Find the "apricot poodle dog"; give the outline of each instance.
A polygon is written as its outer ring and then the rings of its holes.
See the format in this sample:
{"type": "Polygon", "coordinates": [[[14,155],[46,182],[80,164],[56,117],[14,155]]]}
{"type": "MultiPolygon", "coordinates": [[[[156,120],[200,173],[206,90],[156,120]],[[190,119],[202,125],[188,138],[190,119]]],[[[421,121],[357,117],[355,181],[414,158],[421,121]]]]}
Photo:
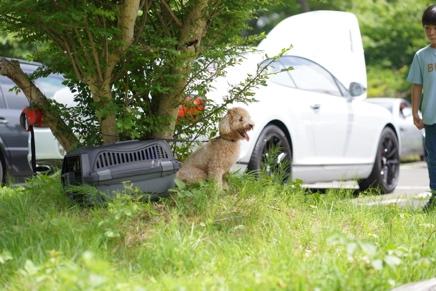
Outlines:
{"type": "Polygon", "coordinates": [[[207,179],[215,182],[220,189],[227,188],[227,184],[224,180],[224,175],[228,173],[232,165],[234,165],[239,157],[240,145],[240,140],[244,139],[249,140],[247,132],[252,129],[254,125],[248,112],[244,108],[236,107],[229,110],[219,124],[219,137],[213,139],[200,147],[183,163],[181,168],[177,174],[177,178],[188,184],[196,183],[207,179]]]}

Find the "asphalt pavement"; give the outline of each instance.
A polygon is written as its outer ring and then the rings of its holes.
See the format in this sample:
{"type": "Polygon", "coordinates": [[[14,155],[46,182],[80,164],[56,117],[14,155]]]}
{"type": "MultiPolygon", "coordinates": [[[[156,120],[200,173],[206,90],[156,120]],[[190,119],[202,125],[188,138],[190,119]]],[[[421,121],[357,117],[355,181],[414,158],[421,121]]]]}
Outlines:
{"type": "MultiPolygon", "coordinates": [[[[401,163],[400,168],[399,182],[394,192],[390,194],[371,196],[362,196],[355,199],[355,203],[369,205],[382,205],[397,204],[401,206],[415,208],[422,208],[430,197],[429,186],[429,181],[426,163],[424,162],[413,162],[411,163],[401,163]]],[[[358,187],[356,182],[334,182],[332,183],[319,183],[308,185],[308,187],[317,189],[334,188],[357,189],[358,187]]]]}
{"type": "Polygon", "coordinates": [[[415,162],[411,163],[405,163],[401,164],[400,169],[399,181],[398,185],[393,193],[384,195],[363,197],[356,199],[356,203],[368,205],[384,205],[395,204],[404,207],[408,207],[418,209],[424,207],[430,196],[429,181],[426,163],[424,162],[415,162]]]}
{"type": "Polygon", "coordinates": [[[415,162],[409,163],[401,164],[400,169],[399,183],[394,192],[394,193],[399,194],[415,194],[421,192],[429,191],[429,180],[426,163],[424,162],[415,162]]]}

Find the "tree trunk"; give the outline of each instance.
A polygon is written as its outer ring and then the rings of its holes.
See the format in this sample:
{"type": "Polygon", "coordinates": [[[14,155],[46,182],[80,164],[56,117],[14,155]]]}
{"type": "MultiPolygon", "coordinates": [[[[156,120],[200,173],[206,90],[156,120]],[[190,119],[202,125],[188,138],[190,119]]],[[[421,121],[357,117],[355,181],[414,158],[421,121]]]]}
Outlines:
{"type": "Polygon", "coordinates": [[[113,98],[111,90],[111,84],[107,81],[95,86],[93,82],[89,85],[90,89],[93,100],[97,103],[97,117],[100,124],[100,128],[104,144],[108,144],[113,143],[119,140],[119,136],[116,124],[116,111],[113,102],[113,98]]]}
{"type": "Polygon", "coordinates": [[[92,81],[86,83],[90,86],[93,100],[97,102],[101,106],[102,114],[98,114],[103,141],[104,144],[108,144],[113,143],[119,140],[119,136],[116,123],[116,110],[114,104],[113,96],[111,90],[111,84],[113,76],[113,72],[116,65],[132,43],[134,38],[134,34],[135,22],[138,15],[140,0],[131,0],[123,2],[120,8],[120,13],[118,21],[118,27],[121,32],[121,44],[119,48],[115,49],[112,53],[108,55],[108,59],[101,82],[97,81],[95,77],[91,76],[92,81]]]}
{"type": "Polygon", "coordinates": [[[178,107],[185,97],[184,92],[191,69],[191,64],[193,60],[198,57],[199,49],[202,39],[206,32],[207,19],[208,17],[205,11],[209,3],[209,0],[197,0],[190,12],[184,20],[180,31],[180,35],[178,43],[178,48],[182,62],[176,62],[179,66],[172,69],[174,76],[180,76],[178,80],[169,85],[170,91],[171,93],[159,96],[158,101],[158,107],[157,114],[160,116],[167,117],[168,120],[162,128],[153,132],[153,137],[168,138],[172,138],[173,136],[177,117],[178,107]]]}
{"type": "Polygon", "coordinates": [[[18,61],[12,61],[2,58],[0,61],[0,74],[4,75],[11,79],[23,92],[31,104],[42,110],[44,125],[49,127],[52,131],[54,135],[58,140],[66,151],[70,151],[76,148],[80,145],[79,141],[72,131],[61,119],[57,111],[48,101],[44,95],[33,83],[25,73],[21,69],[18,61]]]}
{"type": "Polygon", "coordinates": [[[173,136],[176,123],[179,102],[175,101],[181,98],[180,97],[174,96],[165,96],[165,98],[161,98],[159,103],[158,113],[157,111],[158,116],[163,116],[168,117],[168,119],[161,128],[155,130],[152,137],[158,138],[171,139],[173,136]]]}

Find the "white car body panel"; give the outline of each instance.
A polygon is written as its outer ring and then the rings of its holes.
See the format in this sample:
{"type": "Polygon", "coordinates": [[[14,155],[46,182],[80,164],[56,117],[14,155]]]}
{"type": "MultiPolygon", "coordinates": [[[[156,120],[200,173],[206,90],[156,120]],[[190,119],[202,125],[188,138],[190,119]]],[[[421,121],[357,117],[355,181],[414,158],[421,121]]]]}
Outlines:
{"type": "MultiPolygon", "coordinates": [[[[34,127],[35,145],[35,153],[38,166],[39,165],[48,163],[48,167],[59,163],[59,161],[63,159],[66,152],[61,145],[52,132],[50,128],[44,128],[34,127]]],[[[76,105],[76,102],[74,100],[74,95],[68,87],[58,87],[53,87],[48,91],[53,92],[53,96],[47,96],[50,98],[67,107],[71,107],[76,105]]],[[[31,140],[29,134],[29,149],[28,160],[31,161],[31,140]]]]}
{"type": "MultiPolygon", "coordinates": [[[[54,136],[52,132],[49,128],[34,128],[35,136],[35,142],[36,156],[37,160],[63,160],[65,153],[65,151],[58,141],[54,136]]],[[[30,143],[30,136],[29,138],[29,145],[30,143]]]]}
{"type": "Polygon", "coordinates": [[[401,98],[379,97],[368,98],[367,102],[377,104],[388,110],[394,119],[394,125],[399,133],[400,151],[400,157],[406,159],[413,155],[424,156],[424,146],[423,144],[424,130],[419,130],[415,127],[411,110],[411,104],[406,100],[401,98]],[[403,102],[406,106],[401,114],[400,106],[403,102]]]}
{"type": "MultiPolygon", "coordinates": [[[[254,98],[258,101],[247,105],[241,104],[231,105],[245,107],[249,112],[255,124],[254,130],[249,132],[250,140],[242,142],[240,157],[233,170],[246,170],[260,133],[269,123],[282,123],[290,135],[293,156],[292,167],[292,179],[301,179],[306,183],[341,180],[354,180],[368,177],[372,170],[381,133],[385,127],[392,124],[392,117],[381,107],[372,105],[365,101],[366,94],[354,97],[335,96],[327,94],[287,87],[268,81],[267,86],[257,88],[254,98]]],[[[316,11],[290,17],[278,24],[258,47],[259,53],[250,53],[245,56],[246,60],[232,68],[228,68],[226,77],[217,80],[213,85],[214,89],[206,96],[219,104],[225,97],[230,86],[244,80],[247,73],[255,74],[259,64],[265,59],[265,51],[270,56],[293,43],[293,48],[287,52],[288,55],[304,57],[315,61],[328,70],[347,86],[352,82],[358,82],[366,87],[366,71],[359,27],[354,15],[346,12],[316,11]]]]}

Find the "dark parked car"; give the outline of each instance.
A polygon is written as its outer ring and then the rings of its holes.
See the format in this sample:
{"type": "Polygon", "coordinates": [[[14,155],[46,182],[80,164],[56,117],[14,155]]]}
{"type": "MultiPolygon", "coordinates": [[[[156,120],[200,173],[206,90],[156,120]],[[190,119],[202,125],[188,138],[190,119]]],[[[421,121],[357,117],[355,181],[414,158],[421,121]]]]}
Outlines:
{"type": "MultiPolygon", "coordinates": [[[[28,106],[28,102],[22,92],[17,93],[11,89],[17,85],[5,76],[0,76],[0,181],[3,185],[7,178],[15,182],[21,182],[27,177],[31,176],[32,172],[30,164],[28,160],[28,154],[29,150],[28,145],[29,133],[22,128],[19,123],[20,115],[24,107],[28,106]]],[[[23,68],[27,65],[23,63],[23,68]]]]}
{"type": "MultiPolygon", "coordinates": [[[[30,104],[24,94],[19,90],[13,90],[16,85],[7,77],[0,75],[0,183],[3,184],[8,180],[12,182],[21,182],[32,175],[29,150],[29,133],[24,130],[20,125],[19,121],[22,110],[30,104]]],[[[58,160],[63,158],[64,152],[62,148],[52,135],[48,128],[35,128],[36,150],[36,158],[42,158],[42,162],[47,162],[47,167],[43,164],[39,163],[41,169],[47,169],[50,165],[50,161],[53,157],[46,155],[47,150],[58,160]]],[[[36,79],[35,83],[47,97],[51,98],[59,91],[66,88],[62,83],[64,79],[60,74],[52,74],[47,77],[36,79]]],[[[41,63],[30,62],[19,60],[21,67],[25,73],[30,74],[40,67],[41,63]]]]}

